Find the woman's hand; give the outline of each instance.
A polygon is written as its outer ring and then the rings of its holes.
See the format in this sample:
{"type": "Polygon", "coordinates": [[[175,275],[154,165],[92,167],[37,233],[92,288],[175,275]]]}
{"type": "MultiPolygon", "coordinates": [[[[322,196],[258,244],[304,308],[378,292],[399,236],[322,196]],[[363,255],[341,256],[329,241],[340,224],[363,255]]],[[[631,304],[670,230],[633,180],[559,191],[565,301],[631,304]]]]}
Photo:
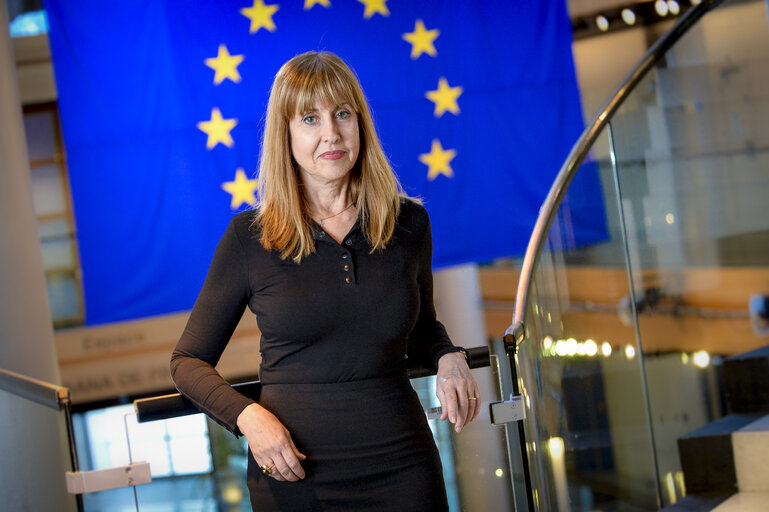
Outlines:
{"type": "Polygon", "coordinates": [[[444,355],[439,359],[436,384],[436,394],[442,406],[442,414],[439,420],[444,420],[448,418],[450,422],[455,424],[455,432],[460,432],[467,424],[475,419],[480,411],[481,405],[481,397],[478,385],[471,373],[464,356],[461,352],[453,352],[444,355]]]}
{"type": "Polygon", "coordinates": [[[305,472],[299,462],[307,457],[299,451],[294,444],[288,431],[280,421],[270,412],[258,404],[254,403],[245,408],[237,418],[237,425],[243,435],[247,438],[250,449],[258,465],[269,467],[272,471],[270,476],[280,481],[297,481],[305,477],[305,472]]]}

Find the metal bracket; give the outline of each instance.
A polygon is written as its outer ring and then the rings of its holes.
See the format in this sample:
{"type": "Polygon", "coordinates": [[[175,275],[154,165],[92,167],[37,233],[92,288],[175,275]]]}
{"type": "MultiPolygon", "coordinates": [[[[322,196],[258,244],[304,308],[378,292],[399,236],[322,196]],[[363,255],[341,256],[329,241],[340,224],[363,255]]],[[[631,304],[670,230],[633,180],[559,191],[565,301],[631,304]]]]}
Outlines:
{"type": "Polygon", "coordinates": [[[491,423],[495,425],[503,425],[522,420],[526,417],[523,397],[520,395],[515,396],[511,395],[510,400],[489,403],[489,407],[491,423]]]}
{"type": "Polygon", "coordinates": [[[148,462],[136,462],[128,465],[99,470],[70,472],[65,472],[67,489],[70,494],[81,494],[151,483],[150,466],[148,462]]]}

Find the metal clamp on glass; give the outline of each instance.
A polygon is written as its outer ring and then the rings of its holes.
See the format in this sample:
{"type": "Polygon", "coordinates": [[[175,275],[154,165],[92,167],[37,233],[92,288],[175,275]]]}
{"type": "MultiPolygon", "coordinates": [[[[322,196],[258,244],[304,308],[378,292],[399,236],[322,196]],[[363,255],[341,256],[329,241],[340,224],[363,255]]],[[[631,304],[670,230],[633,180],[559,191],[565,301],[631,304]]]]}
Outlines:
{"type": "Polygon", "coordinates": [[[491,423],[495,425],[503,425],[525,419],[526,415],[522,395],[515,396],[511,395],[509,400],[489,403],[489,407],[491,423]]]}
{"type": "Polygon", "coordinates": [[[99,470],[88,471],[66,472],[67,491],[72,494],[83,494],[143,484],[152,482],[149,462],[138,462],[123,466],[99,470]]]}

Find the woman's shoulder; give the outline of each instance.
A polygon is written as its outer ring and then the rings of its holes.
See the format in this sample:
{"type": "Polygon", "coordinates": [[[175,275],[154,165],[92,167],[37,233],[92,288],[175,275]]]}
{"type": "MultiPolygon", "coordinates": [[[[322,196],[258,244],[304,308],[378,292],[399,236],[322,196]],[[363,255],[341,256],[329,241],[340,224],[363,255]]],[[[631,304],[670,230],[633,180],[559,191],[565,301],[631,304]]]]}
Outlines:
{"type": "Polygon", "coordinates": [[[257,214],[256,208],[238,213],[231,218],[229,229],[233,230],[242,243],[248,243],[249,240],[259,240],[259,230],[258,225],[254,222],[257,214]]]}
{"type": "Polygon", "coordinates": [[[398,226],[402,229],[419,233],[423,233],[429,223],[429,216],[427,211],[419,199],[405,196],[402,196],[400,202],[400,210],[398,218],[398,226]]]}

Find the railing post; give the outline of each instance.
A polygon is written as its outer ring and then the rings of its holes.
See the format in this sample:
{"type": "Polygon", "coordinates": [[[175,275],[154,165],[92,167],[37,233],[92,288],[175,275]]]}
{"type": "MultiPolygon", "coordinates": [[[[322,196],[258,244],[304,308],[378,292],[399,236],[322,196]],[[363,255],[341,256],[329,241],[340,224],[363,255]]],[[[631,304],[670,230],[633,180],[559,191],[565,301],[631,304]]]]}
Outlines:
{"type": "MultiPolygon", "coordinates": [[[[524,337],[524,325],[519,323],[510,326],[504,336],[504,340],[505,348],[510,368],[510,372],[512,383],[512,391],[515,396],[520,396],[520,389],[518,381],[516,358],[517,348],[519,340],[522,342],[524,337]]],[[[525,430],[523,421],[517,421],[518,436],[519,440],[525,488],[528,508],[529,512],[535,512],[535,508],[533,494],[533,489],[527,451],[525,430]]]]}

